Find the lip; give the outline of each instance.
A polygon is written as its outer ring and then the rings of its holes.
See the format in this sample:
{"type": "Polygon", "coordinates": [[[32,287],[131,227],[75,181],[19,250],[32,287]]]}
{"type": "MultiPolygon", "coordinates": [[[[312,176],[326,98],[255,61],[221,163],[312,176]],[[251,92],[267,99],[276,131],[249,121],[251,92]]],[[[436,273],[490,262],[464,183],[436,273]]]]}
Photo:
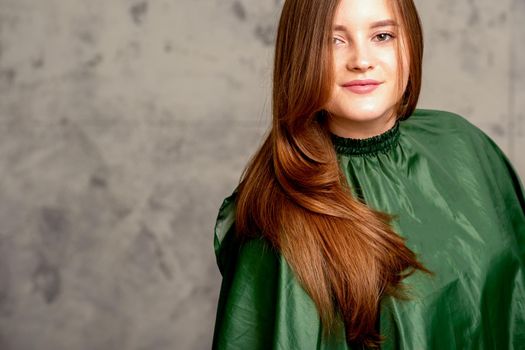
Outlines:
{"type": "Polygon", "coordinates": [[[364,79],[366,80],[355,80],[345,83],[342,85],[344,88],[349,90],[357,94],[366,94],[370,93],[375,90],[378,86],[382,84],[381,82],[374,80],[368,79],[364,79]]]}

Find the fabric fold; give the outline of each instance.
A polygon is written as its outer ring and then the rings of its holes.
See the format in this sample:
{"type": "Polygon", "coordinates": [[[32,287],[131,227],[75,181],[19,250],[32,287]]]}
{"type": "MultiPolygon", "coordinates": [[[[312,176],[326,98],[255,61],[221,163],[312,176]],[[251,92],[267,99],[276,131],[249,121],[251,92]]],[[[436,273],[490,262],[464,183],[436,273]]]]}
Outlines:
{"type": "MultiPolygon", "coordinates": [[[[382,299],[378,328],[386,339],[381,349],[523,349],[525,342],[525,199],[523,186],[511,163],[498,146],[486,134],[459,115],[441,111],[417,109],[414,114],[383,134],[363,141],[332,137],[340,167],[354,195],[373,208],[394,215],[393,227],[426,267],[436,274],[432,277],[417,272],[404,280],[413,295],[409,301],[402,301],[387,296],[382,299]]],[[[235,193],[226,199],[220,209],[215,229],[214,244],[218,266],[223,276],[213,344],[214,349],[349,349],[343,333],[324,338],[315,304],[301,286],[284,258],[261,237],[240,245],[234,238],[235,193]]]]}

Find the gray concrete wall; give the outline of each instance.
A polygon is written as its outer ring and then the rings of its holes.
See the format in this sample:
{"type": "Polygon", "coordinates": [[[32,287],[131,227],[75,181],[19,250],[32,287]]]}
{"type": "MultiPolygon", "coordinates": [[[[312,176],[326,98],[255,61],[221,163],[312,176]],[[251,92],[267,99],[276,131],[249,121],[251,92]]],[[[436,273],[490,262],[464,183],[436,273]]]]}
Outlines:
{"type": "MultiPolygon", "coordinates": [[[[282,1],[245,0],[149,0],[0,0],[0,350],[209,349],[220,282],[213,254],[212,226],[221,200],[232,190],[246,161],[257,146],[268,120],[273,37],[282,1]]],[[[524,38],[525,2],[521,0],[439,0],[418,2],[426,33],[426,57],[424,89],[420,106],[458,111],[491,135],[512,159],[522,178],[525,174],[525,160],[521,151],[525,146],[525,53],[524,38]]]]}

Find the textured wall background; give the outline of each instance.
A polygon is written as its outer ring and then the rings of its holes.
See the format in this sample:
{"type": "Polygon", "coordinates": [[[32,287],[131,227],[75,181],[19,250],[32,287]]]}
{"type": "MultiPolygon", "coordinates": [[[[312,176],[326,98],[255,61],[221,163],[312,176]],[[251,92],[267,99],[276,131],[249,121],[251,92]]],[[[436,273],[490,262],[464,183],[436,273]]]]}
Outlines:
{"type": "MultiPolygon", "coordinates": [[[[213,256],[212,228],[221,199],[231,192],[249,155],[254,151],[267,124],[273,37],[282,1],[235,0],[88,0],[0,0],[0,350],[150,349],[210,349],[220,278],[213,256]]],[[[458,111],[490,134],[511,158],[523,179],[525,175],[525,89],[524,0],[417,1],[426,31],[425,82],[420,106],[458,111]]]]}

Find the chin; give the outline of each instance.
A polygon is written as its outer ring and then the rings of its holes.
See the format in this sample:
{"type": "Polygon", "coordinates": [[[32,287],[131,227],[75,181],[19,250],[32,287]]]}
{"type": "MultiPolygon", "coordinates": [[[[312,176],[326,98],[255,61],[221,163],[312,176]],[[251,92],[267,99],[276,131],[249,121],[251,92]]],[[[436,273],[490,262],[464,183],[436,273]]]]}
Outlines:
{"type": "Polygon", "coordinates": [[[341,118],[346,119],[350,121],[359,122],[375,121],[385,117],[389,114],[389,110],[370,108],[361,108],[357,109],[353,109],[350,111],[345,111],[338,116],[341,118]]]}

